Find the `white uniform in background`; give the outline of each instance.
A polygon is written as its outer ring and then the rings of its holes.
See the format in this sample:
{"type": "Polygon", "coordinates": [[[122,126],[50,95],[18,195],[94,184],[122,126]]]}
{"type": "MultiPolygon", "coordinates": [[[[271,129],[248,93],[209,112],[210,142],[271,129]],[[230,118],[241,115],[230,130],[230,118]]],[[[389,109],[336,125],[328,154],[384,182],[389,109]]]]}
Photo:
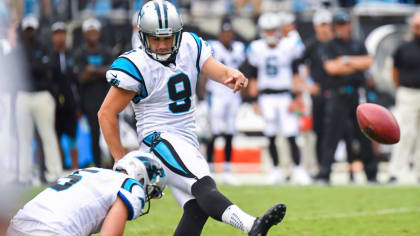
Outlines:
{"type": "Polygon", "coordinates": [[[137,31],[133,31],[131,40],[132,48],[134,49],[141,48],[142,46],[142,44],[140,39],[139,34],[137,31]]]}
{"type": "Polygon", "coordinates": [[[137,122],[137,131],[140,144],[140,151],[150,151],[153,145],[154,153],[164,165],[164,170],[167,175],[168,183],[175,198],[182,207],[189,199],[194,199],[191,193],[191,187],[198,179],[210,174],[206,160],[199,151],[199,146],[197,136],[195,132],[196,128],[194,111],[195,107],[194,101],[197,82],[200,71],[204,63],[211,55],[211,47],[196,34],[184,32],[179,50],[174,64],[164,65],[153,59],[141,49],[135,49],[123,54],[114,61],[106,75],[108,81],[114,86],[138,93],[132,102],[137,122]]]}
{"type": "Polygon", "coordinates": [[[129,220],[135,219],[142,213],[145,202],[145,192],[142,185],[137,181],[125,174],[106,169],[96,168],[88,168],[79,170],[66,177],[58,179],[56,183],[47,188],[24,206],[11,221],[11,226],[8,235],[40,235],[47,236],[51,235],[70,236],[84,236],[99,232],[107,213],[119,196],[127,206],[129,210],[129,220]]]}
{"type": "Polygon", "coordinates": [[[139,33],[138,28],[138,19],[139,11],[137,11],[133,14],[132,19],[132,27],[137,27],[137,29],[133,29],[132,33],[131,42],[132,48],[135,49],[141,47],[142,47],[142,42],[141,42],[139,33]]]}
{"type": "MultiPolygon", "coordinates": [[[[210,94],[210,121],[212,133],[216,135],[225,134],[229,134],[233,135],[236,131],[235,124],[236,115],[241,102],[241,98],[240,93],[233,93],[231,89],[224,85],[212,80],[208,80],[206,87],[206,89],[210,94]]],[[[213,49],[213,57],[217,60],[229,67],[237,69],[242,64],[246,57],[244,44],[238,41],[233,41],[231,50],[227,49],[220,41],[210,41],[209,42],[213,49]]]]}
{"type": "Polygon", "coordinates": [[[287,37],[282,40],[286,40],[289,46],[293,48],[294,54],[294,55],[300,57],[298,56],[302,55],[305,49],[305,46],[297,30],[293,30],[288,33],[287,37]]]}
{"type": "Polygon", "coordinates": [[[266,124],[264,131],[265,136],[275,136],[278,132],[279,127],[284,137],[296,136],[298,133],[298,117],[293,113],[289,112],[289,108],[292,97],[290,91],[293,85],[292,61],[299,57],[302,51],[296,49],[297,44],[292,44],[290,38],[282,38],[274,48],[270,48],[264,39],[254,40],[249,46],[247,53],[248,60],[250,64],[258,69],[257,80],[257,86],[260,93],[258,100],[262,114],[265,120],[266,124]]]}

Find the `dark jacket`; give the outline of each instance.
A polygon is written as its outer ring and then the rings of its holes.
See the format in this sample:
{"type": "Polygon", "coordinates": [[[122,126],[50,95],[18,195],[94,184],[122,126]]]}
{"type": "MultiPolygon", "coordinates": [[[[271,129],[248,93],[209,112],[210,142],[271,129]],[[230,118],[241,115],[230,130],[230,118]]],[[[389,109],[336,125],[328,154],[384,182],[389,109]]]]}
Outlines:
{"type": "Polygon", "coordinates": [[[74,62],[71,52],[67,50],[60,53],[54,50],[49,53],[48,73],[50,80],[52,84],[52,93],[56,100],[57,104],[57,109],[65,108],[74,109],[78,107],[77,103],[79,97],[77,89],[77,78],[74,72],[73,66],[74,62]]]}

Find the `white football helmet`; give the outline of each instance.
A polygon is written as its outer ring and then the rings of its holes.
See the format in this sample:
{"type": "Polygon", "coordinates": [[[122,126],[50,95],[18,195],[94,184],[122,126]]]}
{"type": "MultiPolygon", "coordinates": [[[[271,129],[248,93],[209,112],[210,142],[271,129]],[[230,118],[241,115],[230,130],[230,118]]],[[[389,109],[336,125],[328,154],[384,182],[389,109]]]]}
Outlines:
{"type": "Polygon", "coordinates": [[[273,45],[277,44],[279,40],[281,35],[280,28],[280,20],[277,14],[270,12],[266,13],[265,13],[259,17],[258,21],[258,25],[260,32],[260,37],[264,39],[269,45],[273,45]],[[265,30],[273,30],[274,28],[277,32],[273,35],[266,35],[265,30]]]}
{"type": "Polygon", "coordinates": [[[125,170],[128,176],[142,183],[146,191],[146,195],[147,200],[155,198],[161,198],[163,195],[163,191],[166,186],[166,181],[167,181],[165,173],[160,163],[154,159],[151,153],[142,152],[138,151],[132,151],[125,155],[122,159],[118,161],[114,167],[115,171],[120,171],[125,170]]]}
{"type": "Polygon", "coordinates": [[[138,23],[140,38],[144,46],[146,53],[152,57],[152,58],[161,62],[166,62],[174,59],[178,51],[181,42],[183,25],[181,17],[176,8],[170,2],[162,0],[154,0],[146,3],[142,8],[138,17],[138,23]],[[174,36],[171,52],[166,54],[159,54],[151,50],[147,37],[149,35],[156,37],[165,37],[174,36]]]}

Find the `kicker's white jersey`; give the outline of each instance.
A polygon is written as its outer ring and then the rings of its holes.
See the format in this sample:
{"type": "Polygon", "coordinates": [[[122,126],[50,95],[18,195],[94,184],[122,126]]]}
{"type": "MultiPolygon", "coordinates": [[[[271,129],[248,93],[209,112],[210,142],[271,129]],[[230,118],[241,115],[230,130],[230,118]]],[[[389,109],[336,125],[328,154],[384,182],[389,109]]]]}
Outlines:
{"type": "MultiPolygon", "coordinates": [[[[19,227],[19,222],[25,222],[29,221],[36,222],[54,232],[58,235],[81,236],[88,235],[99,232],[105,218],[109,210],[119,196],[128,207],[129,211],[129,220],[136,218],[141,214],[145,203],[145,192],[142,185],[137,181],[130,178],[125,174],[106,169],[96,168],[88,168],[79,170],[66,177],[58,179],[57,182],[46,189],[25,205],[12,220],[13,227],[19,227]]],[[[30,229],[17,228],[21,231],[30,230],[30,229]]]]}
{"type": "MultiPolygon", "coordinates": [[[[237,41],[232,42],[231,49],[227,49],[220,41],[209,41],[210,44],[213,50],[213,54],[214,58],[223,64],[229,67],[233,68],[238,69],[246,58],[245,49],[244,43],[237,41]]],[[[232,89],[222,84],[215,81],[209,79],[206,85],[206,89],[214,95],[219,96],[223,99],[227,99],[230,97],[236,96],[239,97],[241,93],[233,93],[232,89]]]]}
{"type": "Polygon", "coordinates": [[[106,75],[108,82],[117,87],[136,92],[137,96],[133,99],[132,104],[134,109],[137,122],[137,131],[140,141],[149,134],[155,131],[164,132],[171,132],[180,134],[188,139],[198,146],[194,113],[195,107],[194,101],[197,82],[200,71],[204,63],[211,55],[211,47],[203,40],[195,34],[184,32],[182,35],[182,41],[174,64],[166,66],[148,56],[143,50],[135,49],[123,54],[116,59],[111,66],[106,75]]]}
{"type": "Polygon", "coordinates": [[[270,48],[264,39],[254,40],[249,46],[247,50],[247,57],[250,64],[258,68],[257,81],[257,86],[260,91],[265,89],[288,90],[292,88],[293,77],[292,66],[292,61],[301,55],[301,50],[296,50],[296,44],[292,42],[291,38],[282,38],[274,48],[270,48]]]}

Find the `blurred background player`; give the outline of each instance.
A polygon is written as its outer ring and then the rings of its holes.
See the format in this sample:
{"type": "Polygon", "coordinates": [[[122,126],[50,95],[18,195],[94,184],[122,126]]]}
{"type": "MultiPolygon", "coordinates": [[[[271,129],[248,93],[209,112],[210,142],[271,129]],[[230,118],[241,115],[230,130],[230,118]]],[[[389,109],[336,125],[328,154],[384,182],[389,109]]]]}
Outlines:
{"type": "MultiPolygon", "coordinates": [[[[67,37],[66,26],[64,22],[56,22],[51,26],[53,47],[49,55],[48,72],[51,79],[53,89],[52,90],[56,103],[56,113],[55,126],[58,140],[61,140],[63,134],[67,135],[70,141],[69,150],[70,148],[71,165],[71,169],[78,169],[78,150],[76,144],[76,135],[78,120],[78,113],[80,112],[78,108],[78,102],[77,79],[73,69],[73,63],[74,63],[71,52],[67,49],[66,44],[67,37]]],[[[62,148],[60,148],[62,157],[64,161],[64,153],[62,148]]]]}
{"type": "Polygon", "coordinates": [[[265,13],[259,18],[258,23],[261,39],[251,42],[249,46],[247,58],[252,70],[249,77],[257,80],[251,80],[250,87],[251,96],[258,97],[258,107],[265,121],[264,135],[269,138],[269,152],[273,162],[273,166],[269,180],[270,183],[278,183],[282,181],[282,174],[279,166],[279,160],[276,145],[276,136],[279,130],[289,143],[292,157],[295,167],[293,173],[293,177],[296,182],[300,184],[310,184],[310,179],[306,171],[300,165],[301,154],[296,142],[296,137],[299,131],[298,126],[298,117],[294,113],[290,111],[290,106],[293,99],[292,92],[293,84],[292,61],[300,56],[301,50],[296,49],[296,41],[292,41],[287,37],[281,36],[280,25],[280,21],[278,15],[274,13],[265,13]]]}
{"type": "Polygon", "coordinates": [[[341,10],[333,16],[333,23],[334,39],[328,42],[324,47],[325,53],[323,54],[324,68],[331,78],[331,97],[327,100],[324,120],[325,124],[325,134],[322,143],[322,157],[320,171],[315,178],[318,182],[326,183],[330,183],[331,166],[334,161],[334,155],[336,151],[339,140],[346,134],[350,134],[358,144],[360,148],[360,154],[368,181],[376,184],[377,164],[371,142],[363,135],[358,127],[356,116],[356,109],[359,104],[359,97],[358,90],[365,82],[364,71],[368,70],[373,62],[373,58],[367,54],[365,46],[351,37],[351,32],[352,28],[349,15],[341,10]]]}
{"type": "MultiPolygon", "coordinates": [[[[223,163],[224,179],[228,184],[237,184],[237,182],[230,173],[232,170],[231,162],[232,150],[232,141],[236,130],[235,123],[237,111],[241,103],[241,93],[232,93],[232,90],[224,85],[212,80],[208,80],[206,86],[209,95],[210,111],[209,113],[212,136],[208,144],[207,151],[207,160],[210,164],[213,163],[214,146],[215,140],[219,137],[223,137],[225,141],[224,154],[225,152],[225,163],[223,163]]],[[[226,17],[222,20],[221,29],[219,35],[218,40],[210,41],[209,42],[213,50],[213,54],[214,58],[227,66],[237,69],[243,62],[246,57],[244,44],[238,41],[234,41],[234,33],[231,19],[226,17]]]]}
{"type": "Polygon", "coordinates": [[[393,81],[396,89],[396,112],[401,131],[401,139],[399,143],[394,146],[389,168],[390,177],[389,182],[395,182],[408,170],[410,161],[413,163],[417,180],[420,184],[420,145],[418,136],[420,128],[420,77],[420,13],[418,10],[412,17],[410,22],[411,30],[413,34],[412,40],[404,43],[398,47],[394,55],[393,81]]]}
{"type": "Polygon", "coordinates": [[[97,115],[101,104],[104,99],[109,88],[108,83],[104,80],[106,71],[111,63],[112,61],[112,56],[111,49],[100,42],[100,36],[101,24],[96,18],[89,18],[83,22],[82,27],[85,43],[82,47],[75,50],[74,58],[75,62],[75,72],[77,73],[80,92],[81,108],[82,112],[87,117],[91,133],[91,143],[95,166],[102,167],[101,151],[99,143],[100,135],[100,130],[97,115]]]}
{"type": "Polygon", "coordinates": [[[139,16],[139,11],[137,11],[133,14],[131,22],[133,31],[131,39],[131,43],[132,49],[133,49],[137,48],[141,46],[141,42],[139,32],[138,34],[139,30],[138,24],[140,23],[138,22],[139,16]]]}
{"type": "Polygon", "coordinates": [[[305,48],[305,47],[299,34],[299,33],[296,28],[296,17],[293,13],[289,12],[281,12],[277,14],[280,22],[281,34],[283,38],[283,39],[287,39],[287,41],[295,47],[294,50],[298,50],[295,52],[297,55],[302,53],[305,48]]]}
{"type": "Polygon", "coordinates": [[[154,198],[161,198],[166,184],[166,177],[164,171],[159,163],[151,158],[151,154],[135,151],[128,154],[116,164],[116,170],[103,169],[95,167],[77,170],[70,175],[59,179],[26,204],[12,219],[6,236],[69,235],[89,235],[100,232],[101,235],[123,235],[126,221],[135,219],[140,216],[148,213],[149,209],[145,210],[145,204],[154,198]]]}

